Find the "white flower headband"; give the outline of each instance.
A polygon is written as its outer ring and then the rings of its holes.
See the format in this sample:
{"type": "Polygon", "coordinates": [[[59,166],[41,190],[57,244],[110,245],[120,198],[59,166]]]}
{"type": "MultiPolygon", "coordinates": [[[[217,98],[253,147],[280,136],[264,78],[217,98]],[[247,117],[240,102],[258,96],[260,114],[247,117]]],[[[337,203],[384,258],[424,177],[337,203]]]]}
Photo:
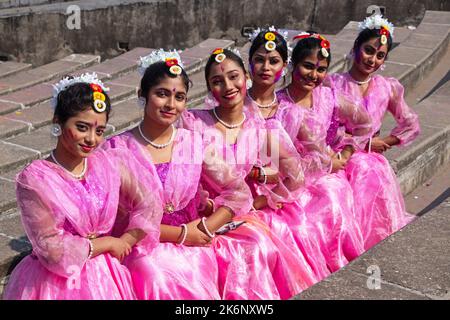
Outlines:
{"type": "Polygon", "coordinates": [[[387,41],[387,36],[390,34],[393,39],[394,37],[394,25],[380,15],[374,15],[369,17],[368,17],[363,21],[358,24],[359,32],[360,32],[366,29],[380,29],[381,39],[381,43],[386,45],[387,41]]]}
{"type": "Polygon", "coordinates": [[[287,41],[288,41],[288,32],[286,31],[281,31],[277,29],[273,26],[272,26],[268,28],[262,28],[262,29],[258,27],[258,28],[254,30],[250,35],[249,33],[249,41],[253,42],[258,35],[260,33],[263,31],[276,33],[280,35],[287,41]]]}
{"type": "Polygon", "coordinates": [[[265,49],[268,51],[274,51],[276,48],[276,43],[274,42],[276,38],[276,34],[280,35],[284,38],[287,43],[288,39],[288,33],[287,31],[283,31],[283,32],[278,30],[273,26],[272,26],[267,29],[262,29],[258,28],[253,31],[249,36],[249,39],[252,43],[261,32],[265,32],[264,38],[266,41],[265,45],[265,49]]]}
{"type": "Polygon", "coordinates": [[[181,74],[184,67],[179,54],[176,50],[170,51],[164,51],[163,49],[159,49],[154,51],[148,55],[144,57],[140,57],[140,60],[138,64],[138,72],[142,77],[145,73],[146,69],[151,65],[158,62],[165,62],[168,67],[170,72],[175,75],[181,74]]]}
{"type": "Polygon", "coordinates": [[[106,110],[105,97],[103,93],[109,91],[109,88],[105,87],[105,86],[100,79],[98,79],[97,75],[94,71],[94,73],[86,73],[79,76],[69,77],[65,77],[56,84],[53,84],[53,95],[51,99],[51,105],[54,111],[57,105],[57,100],[59,93],[63,91],[73,84],[80,83],[86,83],[90,85],[94,92],[94,107],[97,112],[102,112],[106,110]]]}

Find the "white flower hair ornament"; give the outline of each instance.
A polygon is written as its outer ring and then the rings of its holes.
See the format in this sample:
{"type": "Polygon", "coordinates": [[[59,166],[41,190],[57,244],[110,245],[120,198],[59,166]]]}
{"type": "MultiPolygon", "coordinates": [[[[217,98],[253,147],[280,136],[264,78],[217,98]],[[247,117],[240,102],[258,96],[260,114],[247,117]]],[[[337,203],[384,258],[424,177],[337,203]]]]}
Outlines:
{"type": "Polygon", "coordinates": [[[53,95],[51,99],[51,105],[53,110],[55,110],[57,105],[57,101],[59,93],[65,90],[72,85],[78,83],[88,83],[93,91],[94,107],[95,111],[100,113],[106,111],[106,97],[103,92],[110,91],[97,76],[96,72],[92,73],[86,73],[79,76],[69,77],[70,76],[65,77],[56,84],[53,84],[53,95]]]}
{"type": "Polygon", "coordinates": [[[321,47],[320,51],[322,56],[326,58],[328,58],[330,54],[329,49],[330,51],[330,42],[323,36],[317,33],[313,33],[311,34],[307,32],[302,32],[297,35],[293,37],[293,41],[297,40],[300,41],[307,38],[315,38],[320,40],[320,47],[321,47]]]}
{"type": "Polygon", "coordinates": [[[158,62],[165,62],[170,72],[175,75],[180,75],[184,67],[179,54],[176,50],[170,51],[164,51],[163,49],[159,49],[152,52],[148,55],[144,57],[140,57],[140,60],[138,64],[138,71],[141,76],[144,76],[146,69],[151,65],[158,62]]]}
{"type": "Polygon", "coordinates": [[[360,32],[366,29],[380,29],[379,33],[381,36],[380,42],[384,45],[388,42],[388,37],[390,34],[393,39],[394,37],[394,25],[380,15],[374,15],[369,17],[368,17],[363,21],[359,23],[358,27],[360,32]]]}
{"type": "MultiPolygon", "coordinates": [[[[221,63],[226,59],[226,56],[223,48],[215,48],[211,54],[211,55],[215,56],[215,61],[220,64],[221,63]]],[[[232,52],[236,55],[241,59],[242,59],[242,56],[238,49],[234,48],[230,49],[227,49],[232,52]]]]}
{"type": "Polygon", "coordinates": [[[272,26],[267,29],[262,29],[258,28],[253,31],[249,36],[249,39],[252,43],[260,33],[264,32],[264,38],[266,41],[265,45],[265,49],[268,51],[272,51],[276,50],[276,44],[275,42],[276,38],[276,34],[279,34],[285,39],[286,43],[288,39],[288,35],[287,31],[282,31],[278,30],[273,26],[272,26]]]}
{"type": "Polygon", "coordinates": [[[277,29],[273,26],[268,27],[270,28],[256,28],[253,32],[249,34],[249,41],[252,42],[255,40],[258,35],[262,32],[266,32],[266,33],[270,32],[275,33],[280,35],[284,38],[287,43],[288,39],[288,32],[286,31],[282,31],[278,29],[277,29]]]}

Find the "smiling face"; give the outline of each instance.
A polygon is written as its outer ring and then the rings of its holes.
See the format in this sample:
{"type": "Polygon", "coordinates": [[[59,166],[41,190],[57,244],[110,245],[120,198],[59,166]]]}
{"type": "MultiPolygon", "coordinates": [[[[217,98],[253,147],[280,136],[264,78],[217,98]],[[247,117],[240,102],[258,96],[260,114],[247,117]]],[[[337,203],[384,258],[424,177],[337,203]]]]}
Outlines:
{"type": "Polygon", "coordinates": [[[275,83],[281,78],[283,69],[288,63],[284,62],[280,54],[277,50],[271,51],[267,51],[264,46],[260,46],[259,50],[256,50],[251,59],[250,65],[253,81],[256,85],[272,85],[275,83]]]}
{"type": "Polygon", "coordinates": [[[373,38],[361,44],[359,49],[355,53],[355,59],[354,64],[358,71],[367,76],[376,71],[384,62],[386,58],[388,50],[388,45],[382,45],[379,38],[373,38]]]}
{"type": "Polygon", "coordinates": [[[159,83],[150,88],[146,99],[145,116],[152,120],[152,122],[156,123],[161,126],[169,126],[175,122],[186,107],[187,94],[185,86],[181,77],[179,76],[173,78],[166,75],[159,83]]]}
{"type": "Polygon", "coordinates": [[[95,112],[92,108],[89,108],[68,119],[62,126],[62,133],[59,138],[57,148],[61,148],[72,157],[79,158],[86,158],[103,140],[103,135],[106,128],[107,117],[105,112],[99,113],[95,112]]]}
{"type": "Polygon", "coordinates": [[[319,49],[314,49],[311,54],[301,61],[296,65],[292,75],[292,79],[294,86],[298,87],[303,91],[311,91],[322,83],[327,74],[328,67],[328,63],[326,59],[319,54],[319,49]]]}
{"type": "Polygon", "coordinates": [[[212,94],[222,107],[231,108],[244,103],[246,92],[246,81],[247,79],[243,69],[234,61],[230,59],[225,59],[221,64],[214,62],[209,71],[208,82],[209,88],[212,94]]]}

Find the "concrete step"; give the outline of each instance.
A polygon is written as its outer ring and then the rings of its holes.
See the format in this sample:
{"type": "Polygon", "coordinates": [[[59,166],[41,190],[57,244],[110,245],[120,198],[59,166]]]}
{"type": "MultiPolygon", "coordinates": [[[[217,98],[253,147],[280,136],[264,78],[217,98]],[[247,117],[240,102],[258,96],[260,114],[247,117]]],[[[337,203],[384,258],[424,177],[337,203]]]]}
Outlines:
{"type": "MultiPolygon", "coordinates": [[[[403,193],[407,194],[429,178],[437,168],[450,161],[450,81],[448,81],[427,98],[423,100],[412,108],[418,113],[421,129],[421,133],[417,138],[410,146],[403,148],[404,147],[393,148],[385,153],[397,175],[403,193]]],[[[385,137],[395,125],[395,122],[391,115],[384,120],[381,135],[385,137]]]]}
{"type": "Polygon", "coordinates": [[[5,61],[7,62],[0,62],[0,78],[2,78],[13,75],[17,73],[23,71],[28,70],[33,66],[31,65],[32,64],[9,61],[5,61]]]}
{"type": "MultiPolygon", "coordinates": [[[[45,82],[4,96],[0,96],[0,114],[5,114],[0,119],[0,138],[7,138],[29,132],[43,125],[50,123],[51,119],[50,110],[44,110],[52,94],[51,82],[45,82]],[[41,114],[36,108],[43,111],[41,114]]],[[[88,72],[96,72],[100,79],[102,79],[111,90],[110,97],[112,101],[116,101],[125,99],[130,96],[135,95],[140,84],[140,77],[136,71],[139,57],[147,55],[155,49],[143,48],[134,48],[134,49],[117,57],[93,66],[88,67],[71,73],[73,75],[78,75],[88,72]]],[[[194,73],[202,73],[202,69],[206,63],[210,53],[217,47],[229,48],[235,43],[229,40],[207,39],[197,45],[182,52],[181,55],[186,69],[194,78],[198,77],[194,73]]],[[[203,99],[198,92],[196,98],[190,105],[201,102],[203,99]]],[[[200,87],[197,83],[195,90],[200,87]]]]}
{"type": "MultiPolygon", "coordinates": [[[[417,219],[396,233],[381,242],[353,261],[324,280],[294,297],[295,300],[314,300],[318,299],[353,300],[450,300],[450,258],[448,249],[450,245],[450,189],[446,188],[445,199],[435,208],[417,219]]],[[[447,179],[450,168],[447,166],[447,179]]],[[[441,183],[445,183],[441,178],[441,183]]]]}
{"type": "Polygon", "coordinates": [[[28,70],[18,72],[1,78],[0,81],[0,94],[2,100],[8,101],[7,94],[23,89],[25,89],[37,84],[43,83],[50,80],[55,79],[64,75],[100,62],[100,56],[88,55],[72,54],[64,58],[45,65],[28,70]]]}

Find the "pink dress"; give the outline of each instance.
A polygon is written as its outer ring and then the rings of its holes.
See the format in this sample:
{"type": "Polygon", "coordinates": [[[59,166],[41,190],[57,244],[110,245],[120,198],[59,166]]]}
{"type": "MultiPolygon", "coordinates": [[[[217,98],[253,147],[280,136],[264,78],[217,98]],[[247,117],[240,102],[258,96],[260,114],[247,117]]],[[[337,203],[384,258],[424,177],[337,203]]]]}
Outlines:
{"type": "MultiPolygon", "coordinates": [[[[418,117],[407,105],[404,99],[404,89],[398,80],[377,75],[373,76],[365,97],[361,95],[358,85],[351,80],[349,73],[344,74],[334,74],[329,77],[331,85],[338,91],[343,92],[353,100],[355,104],[365,107],[371,118],[372,122],[371,130],[356,142],[355,146],[359,147],[359,151],[353,154],[346,166],[346,176],[354,192],[355,202],[355,212],[364,237],[365,249],[368,249],[412,221],[415,217],[406,212],[403,197],[395,174],[386,158],[381,154],[363,150],[370,138],[377,134],[380,130],[386,111],[391,112],[397,122],[397,126],[391,131],[391,135],[396,136],[400,141],[400,146],[408,145],[420,132],[418,117]]],[[[333,144],[334,149],[339,147],[333,144]]]]}
{"type": "MultiPolygon", "coordinates": [[[[298,269],[309,275],[311,285],[330,274],[318,243],[314,243],[314,239],[307,236],[308,230],[307,222],[304,218],[303,209],[296,200],[303,193],[304,177],[299,155],[279,121],[266,122],[262,119],[256,116],[250,101],[246,101],[244,112],[246,117],[235,144],[229,145],[224,140],[223,134],[215,128],[216,120],[211,114],[210,109],[196,110],[183,114],[181,125],[185,127],[203,132],[204,138],[214,144],[218,150],[223,150],[223,156],[230,164],[235,166],[241,176],[245,179],[252,192],[253,198],[259,195],[265,195],[268,201],[268,207],[251,212],[268,225],[272,233],[282,240],[284,246],[296,256],[298,269]],[[254,166],[269,166],[279,172],[280,180],[278,184],[261,184],[247,177],[254,166]],[[273,150],[269,157],[269,149],[276,144],[277,150],[273,150]]],[[[215,194],[208,185],[204,186],[210,193],[215,194]]]]}
{"type": "MultiPolygon", "coordinates": [[[[337,96],[330,88],[321,86],[313,90],[313,107],[309,109],[303,108],[293,103],[284,90],[277,92],[279,106],[274,118],[279,120],[291,138],[298,151],[302,155],[305,172],[306,184],[304,192],[299,201],[305,212],[305,218],[310,229],[309,237],[313,237],[314,242],[318,244],[329,268],[333,272],[344,266],[363,252],[363,245],[362,234],[355,220],[354,201],[351,187],[346,179],[343,171],[336,173],[331,173],[331,160],[326,148],[326,141],[327,131],[330,125],[332,116],[336,109],[343,109],[338,111],[341,116],[349,114],[345,108],[351,108],[351,104],[343,103],[342,98],[337,96]]],[[[354,119],[346,119],[357,127],[364,127],[364,115],[360,115],[354,119]]]]}
{"type": "MultiPolygon", "coordinates": [[[[165,211],[162,223],[175,226],[200,218],[198,210],[202,203],[204,190],[200,189],[200,180],[206,181],[216,190],[215,207],[226,206],[232,209],[235,214],[235,219],[243,219],[247,222],[224,235],[216,236],[209,247],[182,246],[172,243],[162,243],[146,257],[136,258],[130,256],[125,263],[131,271],[138,299],[287,299],[309,285],[308,279],[303,279],[303,274],[295,269],[295,259],[289,255],[279,255],[277,244],[271,239],[270,232],[264,224],[253,217],[245,215],[251,208],[251,196],[248,187],[231,166],[227,165],[215,151],[203,143],[201,135],[197,132],[178,129],[174,142],[171,163],[156,165],[161,180],[158,188],[149,190],[160,193],[163,207],[169,204],[176,210],[172,213],[165,211]]],[[[130,131],[108,140],[107,147],[125,149],[147,168],[155,167],[150,155],[136,139],[130,131]]]]}
{"type": "MultiPolygon", "coordinates": [[[[72,300],[85,299],[136,299],[129,270],[108,252],[88,259],[90,248],[88,235],[106,236],[111,234],[119,207],[128,218],[128,224],[124,230],[141,229],[147,233],[147,237],[137,244],[140,252],[147,252],[157,245],[159,238],[159,227],[162,211],[155,206],[157,199],[151,196],[143,197],[137,178],[132,176],[132,171],[140,171],[139,164],[131,160],[121,164],[115,154],[97,150],[87,160],[88,169],[82,181],[75,179],[61,166],[45,160],[35,160],[17,176],[17,198],[25,231],[33,247],[33,251],[18,264],[12,273],[4,293],[4,299],[46,299],[51,300],[68,299],[72,300]]],[[[145,174],[138,179],[144,182],[149,176],[145,174]]]]}

